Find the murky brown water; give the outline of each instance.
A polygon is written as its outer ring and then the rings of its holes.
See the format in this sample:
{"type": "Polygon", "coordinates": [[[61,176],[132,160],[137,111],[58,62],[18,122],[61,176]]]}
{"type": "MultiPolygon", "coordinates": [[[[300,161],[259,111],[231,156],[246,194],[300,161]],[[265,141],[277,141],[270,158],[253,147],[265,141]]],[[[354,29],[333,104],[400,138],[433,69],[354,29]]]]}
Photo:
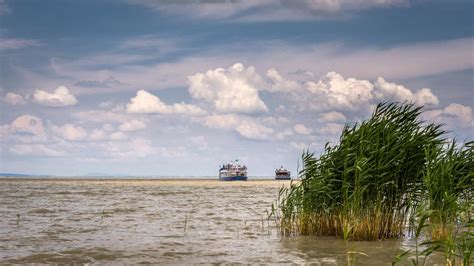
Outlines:
{"type": "Polygon", "coordinates": [[[281,237],[272,221],[266,221],[266,213],[275,199],[280,187],[289,182],[268,180],[240,182],[222,182],[215,180],[43,180],[1,179],[0,184],[0,263],[127,263],[311,263],[326,265],[347,265],[348,251],[362,252],[368,256],[357,254],[356,258],[359,265],[389,265],[400,247],[409,248],[413,246],[412,241],[348,242],[332,238],[302,237],[281,237]]]}

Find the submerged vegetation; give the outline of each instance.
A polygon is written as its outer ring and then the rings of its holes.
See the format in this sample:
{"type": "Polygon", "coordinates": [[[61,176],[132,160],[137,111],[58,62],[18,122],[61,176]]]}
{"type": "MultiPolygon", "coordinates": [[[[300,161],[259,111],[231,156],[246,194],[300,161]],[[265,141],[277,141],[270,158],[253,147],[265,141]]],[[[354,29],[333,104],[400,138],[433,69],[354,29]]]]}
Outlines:
{"type": "MultiPolygon", "coordinates": [[[[434,242],[449,239],[472,218],[474,167],[473,154],[474,142],[467,142],[462,145],[447,139],[441,125],[433,123],[427,123],[421,120],[422,108],[412,104],[394,103],[382,103],[377,106],[369,119],[351,126],[346,124],[338,143],[332,146],[328,144],[319,158],[307,151],[302,156],[303,168],[299,173],[300,181],[287,188],[282,188],[274,212],[283,234],[296,234],[326,236],[334,236],[349,240],[378,240],[401,237],[413,231],[418,226],[414,221],[420,221],[420,210],[423,209],[425,216],[424,220],[431,226],[425,226],[434,242]]],[[[465,241],[473,241],[472,236],[465,241]]]]}

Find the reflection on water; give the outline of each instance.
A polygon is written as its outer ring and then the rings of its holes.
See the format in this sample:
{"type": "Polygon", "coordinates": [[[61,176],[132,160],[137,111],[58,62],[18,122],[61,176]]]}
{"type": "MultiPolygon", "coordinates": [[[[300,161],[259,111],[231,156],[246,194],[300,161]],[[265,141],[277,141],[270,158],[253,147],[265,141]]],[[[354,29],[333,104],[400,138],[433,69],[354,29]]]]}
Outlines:
{"type": "Polygon", "coordinates": [[[0,183],[0,263],[89,263],[98,262],[149,263],[198,263],[202,262],[225,263],[241,262],[252,263],[312,262],[327,265],[346,265],[349,251],[353,251],[356,260],[362,265],[389,265],[400,247],[405,248],[413,244],[411,241],[347,242],[328,237],[322,238],[305,236],[293,237],[281,237],[272,221],[266,221],[266,213],[276,197],[279,187],[290,184],[286,181],[263,180],[243,182],[223,182],[212,180],[40,180],[2,179],[0,183]]]}

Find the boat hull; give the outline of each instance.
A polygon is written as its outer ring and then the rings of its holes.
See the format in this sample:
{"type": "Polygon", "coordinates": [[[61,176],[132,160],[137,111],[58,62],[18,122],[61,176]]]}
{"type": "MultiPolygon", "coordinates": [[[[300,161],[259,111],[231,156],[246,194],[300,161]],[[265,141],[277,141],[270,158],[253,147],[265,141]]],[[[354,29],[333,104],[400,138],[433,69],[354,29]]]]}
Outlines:
{"type": "Polygon", "coordinates": [[[291,180],[291,175],[289,174],[278,174],[275,176],[275,180],[291,180]]]}
{"type": "Polygon", "coordinates": [[[222,181],[247,181],[247,176],[235,176],[221,177],[220,175],[219,180],[222,181]]]}

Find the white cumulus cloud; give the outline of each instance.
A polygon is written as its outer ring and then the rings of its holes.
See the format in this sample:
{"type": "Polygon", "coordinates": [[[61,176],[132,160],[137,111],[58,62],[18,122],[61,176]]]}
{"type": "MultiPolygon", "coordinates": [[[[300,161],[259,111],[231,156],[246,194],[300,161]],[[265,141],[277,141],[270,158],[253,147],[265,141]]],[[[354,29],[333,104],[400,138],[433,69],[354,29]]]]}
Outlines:
{"type": "Polygon", "coordinates": [[[401,85],[388,82],[381,76],[373,83],[368,80],[361,80],[354,78],[345,78],[341,74],[334,72],[329,72],[323,78],[318,81],[310,81],[306,82],[306,89],[298,89],[288,93],[292,100],[296,102],[296,107],[301,111],[306,111],[310,110],[318,112],[327,112],[320,115],[319,121],[326,122],[342,122],[347,120],[348,115],[350,119],[356,117],[360,118],[368,115],[378,102],[387,101],[410,102],[420,105],[435,106],[439,104],[438,97],[428,88],[423,88],[417,91],[413,91],[401,85]]]}
{"type": "Polygon", "coordinates": [[[401,102],[412,102],[418,105],[435,105],[439,104],[438,98],[433,94],[429,88],[423,88],[416,92],[415,93],[403,86],[385,81],[385,78],[379,77],[375,83],[376,89],[374,92],[376,99],[381,100],[391,100],[401,102]]]}
{"type": "Polygon", "coordinates": [[[296,133],[304,135],[309,135],[311,132],[311,130],[307,128],[304,124],[298,123],[299,124],[295,124],[293,128],[296,133]]]}
{"type": "Polygon", "coordinates": [[[45,134],[45,129],[44,127],[41,119],[35,116],[29,115],[24,115],[16,118],[9,126],[10,131],[13,133],[27,133],[32,134],[38,136],[44,136],[45,134]]]}
{"type": "Polygon", "coordinates": [[[14,105],[21,105],[26,104],[26,100],[25,99],[22,95],[11,92],[9,92],[5,95],[4,100],[7,104],[14,105]]]}
{"type": "Polygon", "coordinates": [[[241,63],[237,63],[226,69],[223,68],[211,69],[204,73],[197,73],[188,77],[189,87],[189,92],[194,99],[202,100],[211,104],[217,112],[224,113],[252,113],[267,112],[268,108],[259,96],[259,86],[264,86],[264,82],[252,66],[245,68],[241,63]]]}
{"type": "Polygon", "coordinates": [[[327,112],[320,115],[320,120],[324,122],[342,122],[346,121],[346,119],[345,115],[339,112],[331,111],[333,112],[327,112]]]}
{"type": "Polygon", "coordinates": [[[42,90],[36,89],[33,95],[33,100],[37,103],[42,105],[54,107],[58,107],[71,106],[76,104],[77,100],[75,96],[69,92],[68,88],[64,86],[60,86],[52,93],[42,90]]]}
{"type": "Polygon", "coordinates": [[[74,141],[78,141],[86,139],[87,135],[88,135],[85,129],[79,126],[77,126],[68,123],[61,126],[52,126],[52,131],[57,135],[66,140],[74,141]]]}
{"type": "Polygon", "coordinates": [[[273,132],[273,129],[266,127],[255,121],[249,117],[240,116],[232,114],[225,114],[223,115],[214,115],[208,116],[204,118],[204,124],[210,128],[227,129],[232,129],[239,133],[242,136],[249,139],[268,139],[273,132]]]}
{"type": "Polygon", "coordinates": [[[273,129],[266,127],[251,121],[249,121],[243,120],[235,129],[239,134],[247,138],[252,139],[266,139],[273,133],[273,129]]]}
{"type": "Polygon", "coordinates": [[[424,117],[430,121],[434,121],[434,122],[446,124],[450,129],[457,128],[469,128],[474,129],[474,118],[473,113],[471,107],[455,103],[452,103],[443,109],[439,109],[427,111],[423,113],[424,117]]]}
{"type": "Polygon", "coordinates": [[[323,109],[356,110],[363,106],[367,106],[373,99],[372,93],[374,86],[372,83],[366,80],[359,80],[352,78],[345,79],[342,75],[335,72],[329,72],[325,78],[316,83],[312,82],[307,82],[307,89],[313,94],[312,98],[316,100],[311,109],[323,109]]]}
{"type": "Polygon", "coordinates": [[[131,98],[130,103],[127,104],[126,108],[127,112],[132,113],[144,113],[175,114],[200,115],[206,114],[204,113],[206,112],[199,107],[194,105],[182,103],[176,103],[172,105],[169,105],[165,103],[158,97],[150,93],[145,90],[139,90],[135,97],[131,98]]]}
{"type": "Polygon", "coordinates": [[[289,92],[297,90],[300,86],[297,81],[286,79],[281,76],[275,68],[269,68],[271,69],[267,70],[266,75],[269,78],[270,82],[270,86],[267,88],[271,91],[276,91],[289,92]]]}
{"type": "Polygon", "coordinates": [[[122,123],[119,127],[119,129],[122,131],[134,131],[142,129],[144,129],[147,127],[145,123],[143,121],[135,119],[133,119],[122,123]]]}
{"type": "Polygon", "coordinates": [[[9,124],[0,125],[0,150],[7,150],[7,148],[2,148],[1,145],[3,144],[9,146],[18,143],[26,143],[30,144],[39,143],[45,143],[48,139],[48,130],[43,124],[42,120],[36,116],[30,115],[23,115],[16,118],[9,124]]]}

